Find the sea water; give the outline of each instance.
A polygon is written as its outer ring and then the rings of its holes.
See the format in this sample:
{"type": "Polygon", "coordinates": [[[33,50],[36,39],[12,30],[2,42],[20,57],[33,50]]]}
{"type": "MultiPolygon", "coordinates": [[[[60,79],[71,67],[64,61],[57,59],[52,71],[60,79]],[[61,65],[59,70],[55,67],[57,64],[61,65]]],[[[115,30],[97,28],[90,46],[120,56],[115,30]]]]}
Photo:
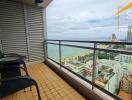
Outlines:
{"type": "MultiPolygon", "coordinates": [[[[87,53],[92,51],[92,50],[81,48],[72,47],[66,46],[61,45],[61,55],[62,59],[67,57],[76,56],[83,55],[87,53]]],[[[58,62],[59,62],[59,45],[49,44],[48,45],[48,57],[58,62]]],[[[89,44],[89,45],[85,43],[81,43],[80,45],[79,43],[75,45],[84,46],[86,46],[84,47],[89,46],[90,46],[91,48],[92,44],[89,44]]],[[[64,43],[67,44],[74,45],[76,44],[74,43],[64,43]]]]}

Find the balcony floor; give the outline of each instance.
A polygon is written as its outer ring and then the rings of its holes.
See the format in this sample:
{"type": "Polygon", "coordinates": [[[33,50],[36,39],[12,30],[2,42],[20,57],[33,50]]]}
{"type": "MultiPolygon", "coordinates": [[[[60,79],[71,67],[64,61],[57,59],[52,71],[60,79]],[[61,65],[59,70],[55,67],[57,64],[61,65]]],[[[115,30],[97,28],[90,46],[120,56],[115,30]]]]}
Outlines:
{"type": "MultiPolygon", "coordinates": [[[[31,77],[35,79],[37,82],[39,86],[40,92],[40,93],[42,100],[87,100],[82,96],[68,84],[54,72],[46,65],[42,63],[40,64],[35,64],[31,65],[28,67],[28,71],[31,77]]],[[[25,90],[22,90],[18,92],[8,96],[4,98],[1,99],[4,100],[38,100],[38,99],[35,87],[32,87],[32,91],[31,92],[29,88],[26,89],[26,92],[23,91],[25,90]]]]}

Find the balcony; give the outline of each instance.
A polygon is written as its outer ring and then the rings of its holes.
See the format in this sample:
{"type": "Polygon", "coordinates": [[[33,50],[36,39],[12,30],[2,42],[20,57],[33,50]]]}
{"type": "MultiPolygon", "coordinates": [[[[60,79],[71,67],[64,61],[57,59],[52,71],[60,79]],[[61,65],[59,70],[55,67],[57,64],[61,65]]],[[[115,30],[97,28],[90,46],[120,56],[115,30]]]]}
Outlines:
{"type": "Polygon", "coordinates": [[[131,47],[132,43],[120,42],[116,42],[96,41],[86,41],[66,40],[47,40],[46,42],[48,51],[48,55],[47,58],[59,65],[60,65],[59,69],[64,69],[69,71],[81,79],[79,82],[83,84],[82,80],[86,82],[85,86],[90,89],[97,92],[101,97],[102,93],[105,99],[106,96],[107,100],[109,97],[107,96],[109,96],[115,99],[119,99],[121,98],[124,100],[131,100],[132,96],[132,89],[131,85],[132,81],[132,56],[131,47]],[[55,54],[52,52],[56,52],[55,54]]]}
{"type": "MultiPolygon", "coordinates": [[[[26,56],[26,63],[38,63],[32,65],[32,64],[28,66],[28,70],[30,74],[37,82],[39,86],[40,92],[42,99],[47,100],[63,100],[61,99],[68,100],[83,100],[87,99],[94,100],[131,100],[132,96],[132,43],[120,42],[96,41],[87,41],[65,40],[47,40],[46,25],[46,8],[51,0],[44,0],[48,3],[43,2],[40,7],[40,5],[32,4],[32,0],[29,0],[29,2],[25,2],[24,0],[0,0],[0,41],[0,49],[5,53],[15,53],[26,56]],[[41,8],[42,4],[44,8],[41,8]]],[[[30,100],[37,99],[36,92],[33,86],[31,92],[28,87],[24,93],[24,90],[1,99],[6,100],[16,100],[20,99],[25,100],[30,100]]]]}
{"type": "MultiPolygon", "coordinates": [[[[46,65],[42,63],[38,64],[33,64],[28,66],[28,71],[31,77],[35,79],[37,82],[39,86],[40,92],[40,94],[42,98],[42,100],[78,100],[76,99],[81,100],[85,100],[85,98],[81,95],[73,88],[60,77],[46,65]]],[[[1,99],[4,100],[35,100],[39,99],[37,97],[37,93],[35,87],[32,87],[32,89],[30,92],[30,88],[27,88],[25,92],[23,91],[25,90],[22,90],[14,94],[8,96],[4,98],[1,99]]]]}
{"type": "MultiPolygon", "coordinates": [[[[131,82],[132,68],[131,63],[132,65],[131,58],[132,52],[129,50],[132,48],[126,49],[129,47],[131,47],[132,43],[119,42],[89,41],[85,41],[65,40],[45,40],[44,44],[45,46],[45,53],[46,57],[45,64],[44,63],[36,64],[32,64],[28,66],[28,71],[31,77],[33,77],[37,82],[39,86],[40,92],[42,99],[47,100],[55,100],[53,99],[60,100],[70,100],[68,99],[77,100],[79,97],[79,100],[83,100],[88,99],[94,100],[95,98],[99,100],[107,99],[110,100],[121,100],[121,98],[124,100],[131,100],[132,95],[131,94],[131,82]],[[106,56],[102,56],[100,55],[105,55],[106,56]],[[119,48],[115,48],[118,47],[119,45],[119,48]],[[73,54],[75,55],[70,55],[73,54]]],[[[8,96],[4,98],[1,99],[3,100],[11,100],[9,99],[15,100],[19,98],[23,100],[28,99],[35,99],[37,100],[37,95],[36,91],[34,87],[33,86],[31,92],[29,88],[26,89],[26,92],[23,90],[16,93],[8,96]]]]}

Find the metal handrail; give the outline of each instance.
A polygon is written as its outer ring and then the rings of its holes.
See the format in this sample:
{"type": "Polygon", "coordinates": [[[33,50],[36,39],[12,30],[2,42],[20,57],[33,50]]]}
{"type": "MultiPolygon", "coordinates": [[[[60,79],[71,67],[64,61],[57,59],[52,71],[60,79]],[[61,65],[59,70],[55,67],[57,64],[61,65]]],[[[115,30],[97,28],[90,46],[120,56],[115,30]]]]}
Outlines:
{"type": "Polygon", "coordinates": [[[128,45],[132,45],[132,43],[130,42],[120,42],[122,41],[117,42],[103,41],[92,41],[78,40],[55,40],[49,39],[44,41],[55,41],[68,42],[76,42],[89,43],[98,43],[111,44],[121,44],[128,45]]]}
{"type": "MultiPolygon", "coordinates": [[[[132,51],[124,50],[115,49],[111,49],[105,48],[107,49],[95,47],[81,46],[75,45],[63,44],[61,43],[62,46],[75,47],[77,48],[88,49],[94,50],[95,48],[95,50],[104,51],[117,53],[126,54],[132,55],[132,51]]],[[[55,43],[47,42],[47,44],[50,44],[59,45],[59,43],[55,43]]],[[[61,41],[61,40],[60,39],[60,41],[61,41]]],[[[131,44],[132,46],[132,43],[131,44]]],[[[124,45],[125,45],[125,44],[124,43],[124,45]]]]}
{"type": "Polygon", "coordinates": [[[59,63],[52,59],[48,57],[47,58],[60,65],[60,69],[62,67],[67,70],[76,75],[79,77],[92,85],[92,89],[94,89],[94,87],[95,87],[102,91],[113,98],[117,100],[121,100],[120,98],[106,90],[102,88],[96,84],[95,84],[94,80],[95,81],[95,69],[96,63],[95,65],[96,57],[95,53],[97,50],[100,51],[111,52],[115,53],[119,53],[123,54],[132,55],[132,51],[124,50],[115,49],[105,48],[98,48],[97,45],[100,44],[119,44],[128,45],[132,45],[132,43],[126,42],[117,42],[101,41],[88,41],[72,40],[45,40],[46,45],[46,47],[48,43],[49,44],[58,45],[59,47],[59,63]],[[61,64],[62,57],[60,56],[62,56],[61,52],[62,54],[61,50],[61,46],[65,46],[78,48],[89,49],[94,50],[93,55],[93,73],[92,78],[93,80],[91,81],[90,81],[79,75],[71,70],[70,70],[61,64]],[[94,44],[93,47],[89,46],[90,47],[86,46],[81,46],[73,44],[72,45],[68,43],[64,44],[63,42],[75,42],[88,43],[92,43],[94,44]],[[56,43],[53,43],[54,42],[56,43]]]}

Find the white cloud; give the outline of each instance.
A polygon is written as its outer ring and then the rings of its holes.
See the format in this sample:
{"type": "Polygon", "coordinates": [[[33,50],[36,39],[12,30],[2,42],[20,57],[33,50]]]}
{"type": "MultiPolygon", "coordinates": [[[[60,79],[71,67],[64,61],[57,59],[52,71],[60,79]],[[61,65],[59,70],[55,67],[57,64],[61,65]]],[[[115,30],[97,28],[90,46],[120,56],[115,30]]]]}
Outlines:
{"type": "MultiPolygon", "coordinates": [[[[131,0],[90,0],[54,0],[50,5],[47,10],[48,28],[48,34],[49,38],[66,38],[82,36],[83,38],[84,36],[91,37],[100,36],[104,37],[105,34],[111,35],[112,33],[117,31],[116,26],[117,26],[116,17],[113,16],[116,11],[118,6],[123,6],[127,4],[129,2],[131,2],[131,0]],[[100,35],[96,35],[97,32],[100,32],[100,35]],[[107,26],[105,29],[104,26],[107,26]],[[109,27],[112,26],[112,28],[109,27]]],[[[126,26],[126,22],[122,22],[124,26],[124,23],[125,23],[126,26]]],[[[124,36],[124,37],[126,36],[122,35],[120,36],[124,36]]]]}

